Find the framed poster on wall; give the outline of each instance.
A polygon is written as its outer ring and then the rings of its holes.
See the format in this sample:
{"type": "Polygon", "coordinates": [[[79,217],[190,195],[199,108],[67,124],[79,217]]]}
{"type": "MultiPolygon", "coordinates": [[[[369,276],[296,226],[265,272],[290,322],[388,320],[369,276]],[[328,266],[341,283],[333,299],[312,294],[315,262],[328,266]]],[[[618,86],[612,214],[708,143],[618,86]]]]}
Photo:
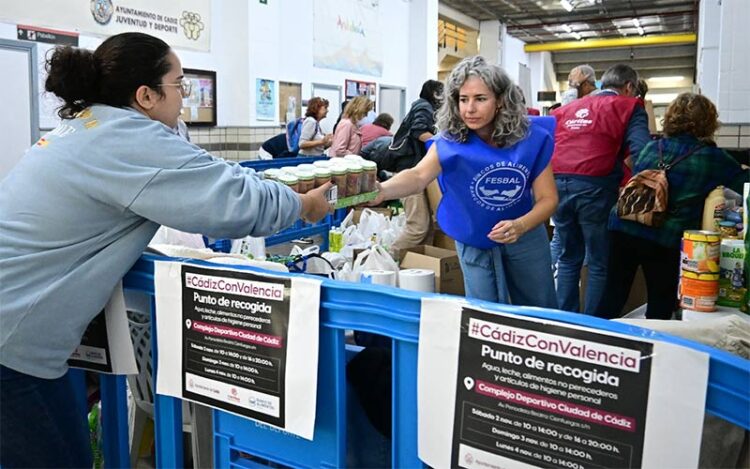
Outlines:
{"type": "Polygon", "coordinates": [[[276,108],[275,101],[275,81],[271,80],[258,78],[256,81],[256,120],[274,120],[276,108]]]}
{"type": "Polygon", "coordinates": [[[191,87],[189,96],[183,99],[183,104],[182,119],[190,126],[202,126],[211,127],[217,125],[217,106],[216,93],[217,87],[216,72],[203,70],[191,69],[183,69],[185,79],[191,83],[191,87]]]}
{"type": "Polygon", "coordinates": [[[302,87],[301,83],[295,83],[280,81],[279,84],[279,102],[278,104],[280,120],[284,123],[290,122],[302,116],[302,87]]]}
{"type": "Polygon", "coordinates": [[[371,98],[374,102],[376,98],[376,89],[377,87],[375,82],[370,82],[354,80],[345,80],[345,98],[348,99],[358,96],[367,96],[371,98]]]}

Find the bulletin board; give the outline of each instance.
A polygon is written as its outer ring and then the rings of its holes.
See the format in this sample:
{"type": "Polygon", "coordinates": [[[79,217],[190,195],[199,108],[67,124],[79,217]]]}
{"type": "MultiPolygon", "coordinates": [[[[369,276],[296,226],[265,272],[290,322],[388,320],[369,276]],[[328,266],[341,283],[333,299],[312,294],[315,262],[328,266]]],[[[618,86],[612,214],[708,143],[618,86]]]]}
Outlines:
{"type": "Polygon", "coordinates": [[[192,69],[183,69],[184,77],[192,83],[190,96],[183,98],[183,111],[181,116],[185,123],[191,126],[217,126],[217,101],[216,97],[217,89],[217,85],[216,72],[212,71],[192,69]]]}

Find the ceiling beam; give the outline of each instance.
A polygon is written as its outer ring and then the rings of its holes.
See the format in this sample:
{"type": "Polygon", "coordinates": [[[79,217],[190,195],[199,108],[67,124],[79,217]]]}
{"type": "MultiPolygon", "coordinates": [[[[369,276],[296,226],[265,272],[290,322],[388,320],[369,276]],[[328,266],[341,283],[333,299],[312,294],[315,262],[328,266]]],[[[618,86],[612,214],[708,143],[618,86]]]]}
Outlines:
{"type": "Polygon", "coordinates": [[[588,64],[592,66],[598,72],[603,71],[617,64],[625,64],[637,70],[653,70],[677,68],[688,68],[696,66],[696,57],[683,57],[679,58],[667,57],[655,59],[614,60],[598,61],[589,63],[585,62],[561,64],[554,62],[557,72],[567,74],[570,70],[579,65],[588,64]]]}
{"type": "MultiPolygon", "coordinates": [[[[638,74],[639,78],[648,79],[653,77],[674,76],[681,76],[685,77],[692,82],[694,78],[695,71],[694,67],[684,68],[645,69],[642,70],[632,64],[626,64],[633,68],[638,74]]],[[[556,73],[556,81],[567,84],[569,71],[564,73],[558,70],[556,73]]],[[[596,69],[596,78],[599,79],[605,70],[600,70],[596,69]]]]}
{"type": "Polygon", "coordinates": [[[566,20],[562,21],[546,21],[538,23],[523,23],[523,21],[534,21],[530,19],[520,18],[513,18],[517,24],[507,26],[508,31],[512,32],[518,29],[539,28],[556,26],[560,26],[564,24],[573,25],[578,23],[593,24],[610,23],[614,20],[623,20],[635,18],[640,18],[652,16],[667,17],[689,15],[693,14],[693,10],[682,10],[684,11],[653,13],[640,13],[637,15],[623,15],[604,18],[581,16],[577,17],[566,16],[566,20]]]}
{"type": "Polygon", "coordinates": [[[557,51],[566,50],[575,50],[597,48],[604,48],[643,45],[668,44],[689,43],[695,43],[697,38],[696,33],[633,37],[605,39],[595,39],[583,41],[569,41],[553,42],[538,44],[527,44],[523,47],[525,52],[557,51]]]}
{"type": "Polygon", "coordinates": [[[561,51],[553,53],[552,60],[555,65],[560,65],[571,64],[573,66],[590,62],[611,61],[620,61],[641,60],[669,58],[688,58],[694,61],[696,54],[696,49],[695,45],[674,45],[657,47],[651,46],[645,46],[621,48],[597,49],[574,51],[561,51]]]}

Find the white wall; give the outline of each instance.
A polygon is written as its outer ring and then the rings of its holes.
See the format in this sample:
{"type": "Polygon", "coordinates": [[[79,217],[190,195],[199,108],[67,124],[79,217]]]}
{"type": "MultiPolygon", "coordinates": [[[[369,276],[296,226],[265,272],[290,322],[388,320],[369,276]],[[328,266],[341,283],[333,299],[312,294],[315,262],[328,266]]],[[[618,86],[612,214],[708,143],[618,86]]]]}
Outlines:
{"type": "Polygon", "coordinates": [[[502,66],[514,82],[518,84],[519,76],[519,64],[530,65],[529,55],[524,50],[525,43],[518,39],[507,34],[507,32],[504,27],[502,42],[502,66]]]}
{"type": "Polygon", "coordinates": [[[531,71],[531,89],[532,96],[526,98],[530,106],[541,110],[543,106],[547,106],[552,103],[545,103],[541,104],[536,100],[538,91],[559,91],[559,85],[556,79],[555,69],[552,59],[552,54],[549,52],[534,52],[528,53],[531,71]]]}
{"type": "MultiPolygon", "coordinates": [[[[311,99],[312,83],[326,84],[343,87],[346,79],[359,80],[394,86],[407,87],[410,56],[425,55],[426,41],[424,37],[417,43],[410,40],[409,4],[400,0],[381,0],[379,20],[382,44],[383,75],[379,77],[313,67],[313,13],[314,2],[309,0],[286,0],[282,2],[270,2],[266,6],[255,1],[249,4],[248,22],[252,27],[249,33],[250,67],[249,101],[253,110],[255,103],[254,83],[256,78],[266,78],[302,84],[302,100],[311,99]]],[[[250,117],[250,125],[268,125],[268,123],[254,121],[254,111],[250,117]]]]}
{"type": "Polygon", "coordinates": [[[700,5],[697,62],[697,83],[702,93],[711,99],[718,107],[720,119],[723,123],[750,123],[750,55],[747,50],[747,40],[742,32],[750,22],[750,3],[745,0],[703,0],[700,5]]]}
{"type": "MultiPolygon", "coordinates": [[[[184,67],[217,71],[218,126],[278,126],[278,121],[255,121],[255,78],[275,79],[278,91],[278,81],[302,82],[302,98],[311,98],[312,83],[324,83],[343,87],[345,79],[353,79],[406,88],[409,103],[417,97],[424,80],[437,77],[437,30],[438,0],[423,0],[408,2],[401,0],[380,0],[380,24],[382,45],[383,73],[381,77],[350,73],[313,67],[313,0],[273,0],[264,5],[256,1],[236,0],[211,0],[211,51],[207,53],[176,49],[184,67]]],[[[16,39],[15,24],[0,24],[0,38],[16,39]]],[[[80,36],[80,46],[88,48],[97,48],[103,38],[80,36]]],[[[42,108],[41,122],[53,121],[51,110],[42,108]]],[[[38,44],[41,51],[47,50],[50,46],[38,44]]]]}

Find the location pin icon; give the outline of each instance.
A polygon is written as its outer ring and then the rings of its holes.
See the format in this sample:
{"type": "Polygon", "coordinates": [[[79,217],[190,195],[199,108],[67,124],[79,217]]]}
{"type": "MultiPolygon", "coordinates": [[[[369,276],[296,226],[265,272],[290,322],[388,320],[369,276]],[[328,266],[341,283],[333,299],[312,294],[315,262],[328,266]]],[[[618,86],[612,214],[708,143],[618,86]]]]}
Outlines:
{"type": "Polygon", "coordinates": [[[474,386],[475,382],[474,382],[473,378],[469,377],[465,377],[463,382],[467,390],[471,390],[474,386]]]}
{"type": "Polygon", "coordinates": [[[188,318],[185,322],[187,329],[190,329],[192,324],[192,321],[189,319],[188,318]]]}

